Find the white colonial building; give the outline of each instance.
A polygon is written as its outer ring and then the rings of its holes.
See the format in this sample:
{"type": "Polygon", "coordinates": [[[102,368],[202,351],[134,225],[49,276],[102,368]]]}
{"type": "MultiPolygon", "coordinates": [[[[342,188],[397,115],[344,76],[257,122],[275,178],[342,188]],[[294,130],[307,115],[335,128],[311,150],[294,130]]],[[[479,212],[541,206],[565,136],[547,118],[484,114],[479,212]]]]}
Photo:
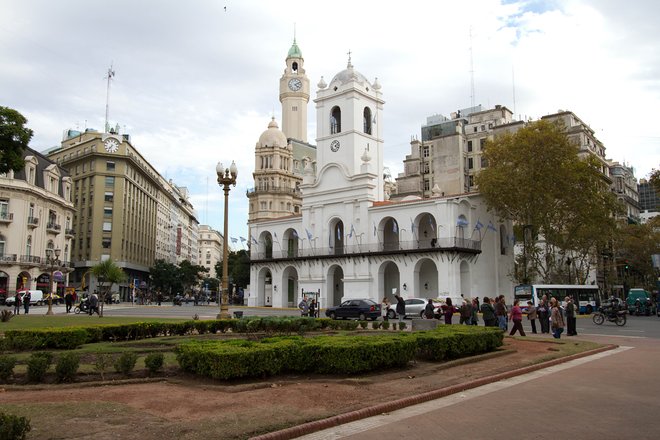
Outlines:
{"type": "Polygon", "coordinates": [[[294,306],[306,292],[317,292],[322,307],[338,304],[347,298],[370,298],[377,301],[397,290],[405,297],[474,296],[512,295],[513,287],[510,275],[513,267],[512,225],[488,212],[478,193],[435,194],[428,198],[409,197],[395,202],[390,200],[384,189],[382,122],[384,101],[378,80],[371,82],[354,69],[349,56],[348,67],[336,75],[327,85],[321,77],[315,101],[317,112],[316,164],[305,162],[302,185],[302,208],[300,213],[273,219],[250,220],[251,272],[250,305],[294,306]]]}

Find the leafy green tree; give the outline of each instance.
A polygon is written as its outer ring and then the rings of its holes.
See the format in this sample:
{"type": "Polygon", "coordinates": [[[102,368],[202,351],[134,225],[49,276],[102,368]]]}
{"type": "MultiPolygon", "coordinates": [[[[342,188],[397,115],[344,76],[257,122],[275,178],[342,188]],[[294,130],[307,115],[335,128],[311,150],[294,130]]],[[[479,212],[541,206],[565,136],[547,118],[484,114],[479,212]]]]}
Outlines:
{"type": "Polygon", "coordinates": [[[99,312],[99,316],[103,318],[103,309],[106,298],[108,298],[110,294],[110,290],[113,284],[117,284],[126,281],[127,277],[123,269],[116,265],[112,259],[107,259],[109,260],[102,261],[91,268],[91,272],[97,279],[99,287],[99,299],[100,305],[99,312]]]}
{"type": "Polygon", "coordinates": [[[630,224],[624,223],[620,225],[620,233],[616,238],[614,244],[615,253],[618,262],[626,262],[628,266],[628,271],[620,270],[624,278],[623,282],[631,287],[643,287],[649,290],[655,290],[655,273],[652,261],[652,255],[656,254],[660,254],[660,217],[655,217],[645,224],[630,224]]]}
{"type": "Polygon", "coordinates": [[[196,287],[199,283],[205,276],[208,271],[204,266],[198,265],[193,265],[189,260],[183,260],[179,265],[179,277],[183,286],[184,291],[189,291],[196,287]]]}
{"type": "Polygon", "coordinates": [[[650,175],[649,181],[657,193],[660,194],[660,169],[653,169],[650,175]]]}
{"type": "Polygon", "coordinates": [[[24,163],[23,154],[33,135],[33,131],[25,127],[27,120],[24,116],[17,111],[7,107],[0,106],[0,173],[5,173],[11,170],[18,171],[24,167],[24,163]]]}
{"type": "Polygon", "coordinates": [[[150,268],[151,288],[164,293],[172,293],[174,294],[183,291],[183,285],[179,276],[179,268],[174,264],[161,259],[155,260],[154,265],[150,268]]]}
{"type": "MultiPolygon", "coordinates": [[[[238,286],[246,287],[250,281],[250,259],[247,251],[243,249],[236,251],[228,251],[228,276],[231,281],[238,286]]],[[[215,265],[216,277],[222,281],[222,266],[223,262],[220,261],[215,265]]]]}
{"type": "Polygon", "coordinates": [[[526,229],[533,233],[524,241],[522,234],[518,235],[525,244],[524,252],[519,263],[524,263],[528,269],[515,274],[518,282],[529,282],[537,277],[547,283],[570,281],[580,283],[585,282],[594,260],[592,256],[605,247],[616,229],[615,216],[621,208],[600,171],[598,161],[591,156],[581,159],[578,155],[578,148],[567,138],[562,125],[542,120],[530,123],[514,133],[507,133],[487,142],[484,156],[488,165],[476,178],[479,189],[489,207],[503,217],[513,220],[519,232],[526,229]],[[521,272],[528,272],[526,281],[521,272]]]}

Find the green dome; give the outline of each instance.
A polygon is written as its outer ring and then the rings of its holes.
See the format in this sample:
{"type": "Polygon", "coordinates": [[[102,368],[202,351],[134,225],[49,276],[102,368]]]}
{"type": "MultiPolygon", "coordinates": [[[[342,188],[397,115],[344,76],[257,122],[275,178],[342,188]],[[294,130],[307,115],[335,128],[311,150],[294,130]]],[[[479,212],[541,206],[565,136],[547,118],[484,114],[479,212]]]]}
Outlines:
{"type": "Polygon", "coordinates": [[[290,49],[289,50],[287,58],[302,58],[302,54],[301,51],[298,46],[295,39],[290,49]]]}

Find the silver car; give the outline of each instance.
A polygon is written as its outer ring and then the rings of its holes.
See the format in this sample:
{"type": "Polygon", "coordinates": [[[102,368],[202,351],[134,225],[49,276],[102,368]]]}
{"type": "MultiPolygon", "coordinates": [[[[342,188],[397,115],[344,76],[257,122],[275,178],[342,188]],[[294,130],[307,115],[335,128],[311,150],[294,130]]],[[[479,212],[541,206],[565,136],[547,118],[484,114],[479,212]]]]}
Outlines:
{"type": "MultiPolygon", "coordinates": [[[[424,318],[424,313],[426,305],[428,302],[428,298],[408,298],[404,300],[405,304],[405,313],[406,317],[419,317],[424,318]]],[[[390,305],[388,313],[388,319],[394,319],[397,317],[396,308],[396,301],[390,305]]],[[[434,309],[436,309],[442,304],[433,299],[434,309]]]]}

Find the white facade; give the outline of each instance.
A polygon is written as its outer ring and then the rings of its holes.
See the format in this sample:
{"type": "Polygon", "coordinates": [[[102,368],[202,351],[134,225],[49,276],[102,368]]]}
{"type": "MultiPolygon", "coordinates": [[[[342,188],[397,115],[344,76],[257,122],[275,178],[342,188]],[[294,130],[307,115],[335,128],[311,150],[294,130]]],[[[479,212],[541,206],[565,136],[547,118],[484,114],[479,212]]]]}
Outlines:
{"type": "Polygon", "coordinates": [[[199,250],[199,265],[204,266],[208,271],[208,277],[216,278],[215,267],[217,263],[222,261],[223,255],[223,235],[208,225],[200,225],[199,228],[198,246],[199,250]]]}
{"type": "Polygon", "coordinates": [[[478,194],[455,195],[450,197],[409,198],[396,202],[387,201],[384,193],[382,124],[383,102],[378,81],[371,82],[354,69],[349,58],[348,67],[339,73],[327,84],[321,79],[315,100],[317,111],[317,169],[306,163],[301,188],[303,199],[301,215],[250,222],[251,260],[251,288],[250,305],[294,306],[304,292],[318,292],[321,307],[335,305],[348,298],[370,298],[377,301],[397,290],[405,297],[474,296],[512,295],[513,285],[509,276],[513,268],[513,253],[508,238],[512,233],[511,222],[502,221],[486,211],[486,206],[478,194]]]}

